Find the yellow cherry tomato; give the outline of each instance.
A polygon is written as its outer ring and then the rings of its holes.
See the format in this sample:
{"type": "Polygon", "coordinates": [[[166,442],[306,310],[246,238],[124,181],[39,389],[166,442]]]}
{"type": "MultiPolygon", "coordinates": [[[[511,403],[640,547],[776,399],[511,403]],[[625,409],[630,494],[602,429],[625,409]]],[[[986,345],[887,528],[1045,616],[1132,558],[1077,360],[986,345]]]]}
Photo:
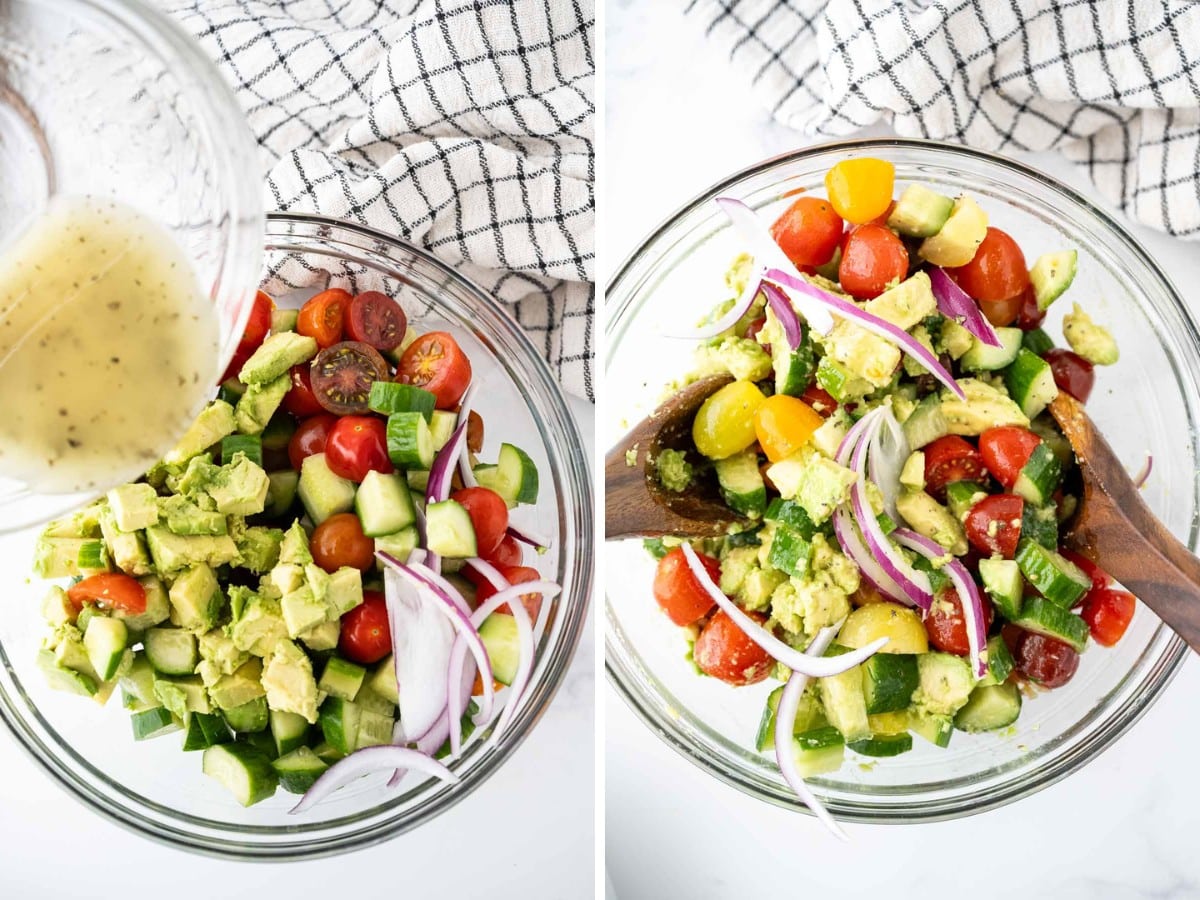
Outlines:
{"type": "Polygon", "coordinates": [[[710,459],[723,459],[747,448],[756,440],[754,414],[766,399],[760,390],[750,381],[739,380],[727,385],[714,393],[702,404],[693,421],[693,440],[699,452],[710,459]]]}
{"type": "Polygon", "coordinates": [[[754,415],[754,428],[759,444],[771,462],[776,462],[790,455],[808,442],[814,432],[823,424],[824,420],[811,406],[792,396],[778,394],[764,400],[754,415]]]}
{"type": "Polygon", "coordinates": [[[892,602],[885,601],[861,606],[850,614],[843,625],[837,640],[843,646],[858,649],[881,637],[889,637],[889,641],[879,652],[888,653],[914,654],[928,652],[928,639],[926,630],[920,617],[914,610],[892,602]]]}
{"type": "Polygon", "coordinates": [[[861,224],[869,222],[884,214],[892,200],[895,170],[891,162],[874,158],[855,158],[842,161],[831,168],[826,175],[825,181],[828,197],[835,210],[843,219],[854,224],[861,224]]]}

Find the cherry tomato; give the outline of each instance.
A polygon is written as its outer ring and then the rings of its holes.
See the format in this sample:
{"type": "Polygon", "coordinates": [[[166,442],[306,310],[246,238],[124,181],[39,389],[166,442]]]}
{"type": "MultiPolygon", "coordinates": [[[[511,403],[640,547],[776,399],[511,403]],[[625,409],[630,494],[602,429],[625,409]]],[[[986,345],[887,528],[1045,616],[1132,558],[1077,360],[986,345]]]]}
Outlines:
{"type": "MultiPolygon", "coordinates": [[[[926,617],[924,622],[929,642],[941,651],[961,656],[969,656],[970,650],[967,628],[962,608],[961,600],[954,588],[946,588],[935,601],[926,617]]],[[[994,611],[991,603],[985,596],[982,602],[984,617],[984,630],[990,629],[994,616],[994,611]]]]}
{"type": "Polygon", "coordinates": [[[100,573],[86,578],[71,586],[67,592],[68,599],[76,610],[81,610],[85,602],[93,602],[109,608],[133,614],[144,613],[146,608],[146,595],[143,586],[135,579],[123,573],[100,573]]]}
{"type": "Polygon", "coordinates": [[[312,389],[310,373],[308,364],[301,364],[293,367],[290,371],[292,386],[284,397],[282,404],[285,411],[298,418],[304,418],[325,413],[324,409],[318,401],[312,389]]]}
{"type": "Polygon", "coordinates": [[[1047,688],[1057,688],[1069,682],[1077,670],[1080,655],[1069,645],[1059,640],[1038,634],[1027,632],[1018,639],[1014,653],[1016,671],[1047,688]]]}
{"type": "Polygon", "coordinates": [[[823,417],[827,418],[835,412],[838,405],[836,400],[826,391],[814,382],[802,394],[801,399],[823,417]]]}
{"type": "Polygon", "coordinates": [[[1107,647],[1113,646],[1122,638],[1132,619],[1136,605],[1136,598],[1130,592],[1109,588],[1089,591],[1080,614],[1087,623],[1092,637],[1100,644],[1107,647]]]}
{"type": "Polygon", "coordinates": [[[221,379],[223,381],[236,377],[245,363],[266,338],[270,330],[272,313],[276,305],[264,291],[257,291],[244,331],[234,355],[221,379]]]}
{"type": "Polygon", "coordinates": [[[843,290],[857,299],[870,299],[884,292],[891,283],[897,283],[907,276],[909,261],[907,251],[902,241],[886,227],[874,224],[866,224],[856,228],[845,238],[839,269],[839,281],[843,290]]]}
{"type": "MultiPolygon", "coordinates": [[[[682,548],[676,547],[671,550],[659,561],[654,581],[654,594],[658,603],[674,624],[682,626],[690,625],[708,613],[715,604],[711,597],[688,567],[682,548]]],[[[714,583],[720,582],[720,565],[718,560],[703,554],[696,554],[714,583]]]]}
{"type": "Polygon", "coordinates": [[[353,340],[363,342],[383,352],[394,350],[403,340],[407,327],[407,318],[402,308],[394,299],[378,291],[369,291],[358,294],[350,302],[346,313],[345,326],[347,335],[353,340]]]}
{"type": "MultiPolygon", "coordinates": [[[[765,679],[775,664],[773,658],[747,636],[722,609],[714,615],[702,629],[694,644],[693,659],[702,672],[735,686],[743,686],[759,682],[765,679]]],[[[750,616],[761,623],[766,621],[766,616],[751,612],[750,616]]]]}
{"type": "Polygon", "coordinates": [[[361,665],[375,664],[393,650],[385,598],[380,591],[364,590],[362,603],[341,617],[338,649],[341,655],[361,665]]]}
{"type": "Polygon", "coordinates": [[[523,561],[524,553],[521,543],[511,536],[506,534],[490,555],[483,557],[489,562],[498,567],[520,567],[523,561]]]}
{"type": "Polygon", "coordinates": [[[1041,438],[1028,429],[1018,426],[999,426],[984,431],[979,438],[979,449],[988,471],[1006,488],[1011,488],[1015,483],[1021,470],[1028,461],[1035,448],[1042,442],[1041,438]]]}
{"type": "Polygon", "coordinates": [[[843,221],[828,201],[817,197],[801,196],[776,220],[771,229],[772,236],[790,260],[798,266],[819,266],[828,262],[832,257],[842,237],[843,221]]]}
{"type": "Polygon", "coordinates": [[[958,435],[946,435],[925,446],[925,472],[926,490],[940,500],[944,500],[946,485],[956,481],[979,481],[987,475],[984,460],[977,449],[958,435]]]}
{"type": "Polygon", "coordinates": [[[1017,296],[997,301],[979,301],[979,306],[985,317],[994,327],[1010,327],[1018,317],[1022,301],[1021,296],[1017,296]]]}
{"type": "Polygon", "coordinates": [[[759,443],[770,461],[777,462],[792,454],[806,444],[812,435],[824,423],[822,417],[810,406],[800,399],[783,394],[776,394],[766,399],[754,413],[754,428],[759,443]]]}
{"type": "Polygon", "coordinates": [[[1093,364],[1069,349],[1054,348],[1043,354],[1043,358],[1050,366],[1056,385],[1081,403],[1086,403],[1093,389],[1095,378],[1093,364]]]}
{"type": "Polygon", "coordinates": [[[1091,580],[1092,586],[1088,593],[1101,591],[1111,586],[1113,582],[1112,577],[1105,572],[1099,565],[1076,551],[1067,548],[1059,547],[1059,553],[1082,570],[1091,580]]]}
{"type": "Polygon", "coordinates": [[[359,518],[353,513],[348,512],[332,515],[315,528],[310,539],[310,549],[315,563],[331,574],[341,567],[352,567],[367,572],[374,564],[375,541],[365,536],[359,518]]]}
{"type": "Polygon", "coordinates": [[[332,473],[360,484],[369,471],[378,471],[385,474],[395,472],[387,451],[386,426],[383,420],[373,416],[345,416],[337,419],[328,434],[325,451],[327,463],[332,473]]]}
{"type": "Polygon", "coordinates": [[[352,298],[347,291],[340,289],[330,289],[314,295],[300,308],[296,326],[297,333],[314,338],[321,349],[330,347],[342,340],[345,315],[352,298]]]}
{"type": "Polygon", "coordinates": [[[320,351],[310,365],[311,386],[318,401],[327,411],[338,415],[367,414],[370,389],[374,382],[390,380],[390,370],[380,353],[369,345],[360,342],[348,341],[335,344],[320,351]]]}
{"type": "Polygon", "coordinates": [[[871,223],[881,225],[886,225],[896,205],[894,200],[891,200],[882,213],[870,220],[871,223]]]}
{"type": "Polygon", "coordinates": [[[1003,640],[1010,653],[1015,655],[1017,645],[1022,637],[1026,632],[1018,626],[1008,623],[1002,625],[1000,633],[1003,640]]]}
{"type": "Polygon", "coordinates": [[[1024,256],[1019,246],[1007,233],[998,228],[989,227],[973,258],[964,266],[948,269],[948,273],[969,295],[978,301],[997,302],[1021,295],[1030,284],[1024,256]]]}
{"type": "Polygon", "coordinates": [[[1046,316],[1046,312],[1038,307],[1035,293],[1031,284],[1020,294],[1021,302],[1016,321],[1019,328],[1026,331],[1033,330],[1040,327],[1046,316]]]}
{"type": "Polygon", "coordinates": [[[854,224],[867,223],[884,213],[892,201],[895,171],[893,163],[883,160],[865,157],[844,160],[832,167],[826,175],[825,184],[831,204],[839,216],[854,224]]]}
{"type": "Polygon", "coordinates": [[[487,559],[497,549],[506,534],[509,519],[507,503],[496,492],[485,487],[472,487],[453,492],[449,498],[459,503],[467,510],[475,530],[478,555],[487,559]]]}
{"type": "MultiPolygon", "coordinates": [[[[523,566],[507,566],[497,565],[496,568],[509,583],[514,585],[541,580],[540,573],[534,568],[523,566]]],[[[521,602],[532,621],[536,621],[540,611],[542,597],[538,592],[520,595],[521,602]]],[[[496,590],[490,581],[478,576],[471,579],[476,585],[476,603],[481,604],[495,594],[496,590]]],[[[508,603],[498,607],[497,612],[511,614],[508,603]]]]}
{"type": "Polygon", "coordinates": [[[466,436],[466,442],[469,453],[479,454],[482,450],[484,437],[484,425],[481,416],[473,410],[469,410],[466,436]]]}
{"type": "Polygon", "coordinates": [[[989,556],[997,553],[1007,559],[1014,558],[1021,531],[1024,501],[1021,497],[1011,494],[997,494],[986,497],[974,505],[968,512],[964,522],[967,539],[982,555],[989,556]]]}
{"type": "Polygon", "coordinates": [[[288,442],[288,456],[293,470],[300,471],[303,460],[309,456],[325,451],[328,435],[337,420],[336,416],[326,413],[302,420],[288,442]]]}
{"type": "Polygon", "coordinates": [[[401,357],[395,381],[421,387],[435,394],[437,409],[451,409],[458,403],[470,382],[472,373],[469,361],[453,337],[446,332],[431,332],[422,336],[407,348],[401,357]]]}

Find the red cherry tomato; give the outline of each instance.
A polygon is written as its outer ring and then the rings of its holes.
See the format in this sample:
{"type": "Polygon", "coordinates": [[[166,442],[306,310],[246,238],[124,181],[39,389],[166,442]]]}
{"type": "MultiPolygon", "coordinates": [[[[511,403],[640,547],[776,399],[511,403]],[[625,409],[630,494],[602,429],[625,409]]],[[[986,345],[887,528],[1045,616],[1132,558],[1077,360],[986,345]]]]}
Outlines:
{"type": "MultiPolygon", "coordinates": [[[[523,566],[506,566],[496,565],[497,570],[512,585],[527,583],[541,579],[540,573],[534,568],[523,566]]],[[[521,594],[520,599],[532,622],[536,620],[539,614],[542,600],[540,593],[521,594]]],[[[481,604],[497,592],[491,582],[480,576],[474,576],[471,580],[477,585],[476,604],[481,604]]],[[[497,612],[511,614],[508,603],[498,607],[497,612]]]]}
{"type": "Polygon", "coordinates": [[[475,530],[478,555],[486,559],[497,549],[506,535],[509,517],[507,503],[494,491],[484,487],[473,487],[455,491],[449,498],[459,503],[467,510],[475,530]]]}
{"type": "Polygon", "coordinates": [[[290,371],[292,386],[284,397],[282,404],[285,411],[298,418],[304,418],[321,414],[326,412],[316,398],[312,388],[309,364],[301,364],[293,367],[290,371]]]}
{"type": "Polygon", "coordinates": [[[393,649],[385,599],[380,591],[364,590],[362,603],[341,617],[338,649],[341,655],[361,665],[370,665],[384,658],[393,649]]]}
{"type": "Polygon", "coordinates": [[[378,291],[369,291],[358,294],[350,303],[346,312],[345,327],[347,335],[353,340],[368,344],[381,352],[394,350],[403,340],[407,327],[407,318],[402,308],[394,299],[378,291]]]}
{"type": "Polygon", "coordinates": [[[881,214],[870,220],[870,223],[885,226],[893,211],[896,205],[895,199],[888,203],[886,208],[881,214]]]}
{"type": "Polygon", "coordinates": [[[1029,430],[1019,426],[1001,426],[985,430],[979,437],[979,449],[988,471],[1006,488],[1011,488],[1018,478],[1020,471],[1028,461],[1035,448],[1041,443],[1041,438],[1029,430]]]}
{"type": "Polygon", "coordinates": [[[819,266],[828,262],[832,257],[842,237],[843,221],[827,200],[816,197],[801,196],[776,220],[771,229],[772,236],[790,260],[798,266],[819,266]]]}
{"type": "Polygon", "coordinates": [[[100,573],[86,578],[71,586],[67,592],[67,597],[76,610],[81,610],[85,602],[93,602],[111,609],[119,610],[132,614],[144,614],[146,607],[146,595],[143,586],[135,579],[128,575],[120,573],[100,573]]]}
{"type": "Polygon", "coordinates": [[[966,535],[971,545],[986,557],[997,553],[1008,559],[1013,559],[1020,538],[1024,501],[1021,497],[1010,494],[997,494],[986,497],[973,506],[968,512],[964,524],[966,535]]]}
{"type": "Polygon", "coordinates": [[[347,512],[332,515],[315,528],[311,536],[310,547],[314,562],[331,574],[343,567],[351,567],[366,572],[374,565],[374,540],[363,533],[361,522],[355,514],[347,512]]]}
{"type": "Polygon", "coordinates": [[[311,455],[324,452],[329,433],[338,418],[330,414],[321,414],[302,420],[288,442],[288,456],[293,470],[300,471],[303,460],[311,455]]]}
{"type": "Polygon", "coordinates": [[[849,233],[843,243],[842,257],[839,266],[839,281],[843,290],[857,299],[870,299],[884,292],[890,283],[902,281],[907,276],[909,261],[907,251],[903,243],[894,233],[884,226],[870,223],[859,226],[849,233]]]}
{"type": "Polygon", "coordinates": [[[1059,547],[1060,554],[1080,568],[1091,580],[1092,587],[1089,592],[1104,590],[1112,585],[1113,579],[1096,563],[1076,551],[1067,548],[1059,547]]]}
{"type": "MultiPolygon", "coordinates": [[[[930,643],[944,652],[962,656],[969,656],[970,648],[966,624],[960,598],[954,589],[947,587],[935,601],[925,619],[924,623],[930,643]]],[[[985,631],[991,627],[994,615],[994,611],[990,601],[985,596],[983,600],[984,626],[985,631]]]]}
{"type": "Polygon", "coordinates": [[[1046,311],[1039,309],[1033,289],[1030,284],[1020,295],[1021,302],[1016,321],[1018,327],[1026,331],[1032,330],[1040,327],[1046,316],[1046,311]]]}
{"type": "Polygon", "coordinates": [[[498,567],[518,567],[522,565],[524,554],[521,543],[511,536],[506,534],[492,553],[484,558],[489,562],[498,567]]]}
{"type": "Polygon", "coordinates": [[[1022,251],[1015,241],[1006,232],[994,227],[989,227],[973,258],[964,266],[947,269],[948,273],[969,295],[978,301],[996,302],[1019,296],[1029,284],[1028,271],[1022,251]]]}
{"type": "Polygon", "coordinates": [[[827,418],[835,412],[838,405],[836,400],[826,391],[814,383],[807,388],[802,395],[801,399],[823,417],[827,418]]]}
{"type": "Polygon", "coordinates": [[[345,416],[338,418],[328,433],[325,451],[327,463],[332,473],[360,484],[369,471],[378,471],[385,474],[395,472],[387,452],[386,426],[383,420],[372,416],[345,416]]]}
{"type": "Polygon", "coordinates": [[[954,435],[946,435],[925,446],[925,478],[927,491],[940,500],[945,500],[945,486],[953,482],[966,480],[978,481],[986,476],[984,460],[977,449],[961,437],[954,435]]]}
{"type": "Polygon", "coordinates": [[[221,382],[236,377],[245,363],[266,338],[270,330],[272,313],[276,305],[264,291],[258,291],[249,315],[245,329],[229,365],[222,377],[221,382]]]}
{"type": "MultiPolygon", "coordinates": [[[[658,562],[653,589],[656,600],[667,615],[676,625],[684,626],[692,624],[709,612],[715,604],[711,597],[688,567],[682,548],[676,547],[671,550],[658,562]]],[[[696,554],[714,583],[719,582],[720,574],[720,561],[703,554],[696,554]]]]}
{"type": "Polygon", "coordinates": [[[422,336],[407,348],[401,357],[395,381],[421,387],[435,394],[437,408],[445,410],[453,408],[458,403],[470,382],[472,373],[469,361],[453,337],[446,332],[431,332],[422,336]]]}
{"type": "Polygon", "coordinates": [[[997,301],[979,301],[979,306],[985,317],[995,327],[1010,327],[1018,317],[1022,301],[1021,296],[1017,296],[997,301]]]}
{"type": "Polygon", "coordinates": [[[1069,682],[1077,670],[1080,656],[1070,645],[1056,639],[1028,632],[1018,640],[1014,654],[1016,670],[1025,677],[1047,688],[1057,688],[1069,682]]]}
{"type": "Polygon", "coordinates": [[[1092,637],[1103,646],[1110,647],[1116,644],[1123,636],[1134,614],[1136,603],[1135,597],[1126,591],[1106,588],[1090,591],[1083,605],[1081,616],[1087,623],[1092,637]]]}
{"type": "Polygon", "coordinates": [[[1086,403],[1094,386],[1095,378],[1093,365],[1087,360],[1070,350],[1059,348],[1054,348],[1043,354],[1043,358],[1050,366],[1055,382],[1058,387],[1082,403],[1086,403]]]}
{"type": "Polygon", "coordinates": [[[1026,632],[1018,626],[1006,622],[1001,628],[1001,636],[1010,653],[1015,656],[1017,646],[1021,638],[1026,632]]]}
{"type": "Polygon", "coordinates": [[[320,348],[324,349],[340,342],[343,334],[345,314],[352,298],[347,291],[340,289],[329,289],[313,296],[301,308],[298,315],[296,329],[298,334],[314,338],[320,348]]]}
{"type": "MultiPolygon", "coordinates": [[[[756,683],[765,679],[773,667],[775,660],[747,636],[723,610],[719,610],[702,629],[693,647],[693,659],[702,672],[735,686],[742,686],[756,683]]],[[[750,616],[760,623],[765,622],[767,617],[750,611],[750,616]]]]}

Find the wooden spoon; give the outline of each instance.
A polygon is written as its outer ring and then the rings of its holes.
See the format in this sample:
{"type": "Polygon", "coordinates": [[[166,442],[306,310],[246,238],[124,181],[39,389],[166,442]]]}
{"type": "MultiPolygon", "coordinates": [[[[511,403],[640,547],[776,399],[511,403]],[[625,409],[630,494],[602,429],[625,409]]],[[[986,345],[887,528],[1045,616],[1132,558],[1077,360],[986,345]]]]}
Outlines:
{"type": "Polygon", "coordinates": [[[1084,490],[1078,507],[1060,543],[1094,561],[1139,598],[1196,651],[1200,653],[1200,561],[1162,525],[1146,505],[1124,467],[1084,411],[1080,403],[1062,391],[1048,408],[1076,453],[1084,490]]]}
{"type": "Polygon", "coordinates": [[[686,492],[678,493],[665,490],[656,477],[654,461],[663,449],[689,449],[695,452],[691,436],[693,419],[701,404],[717,390],[734,380],[729,376],[711,376],[692,383],[666,401],[636,426],[606,454],[605,465],[606,539],[671,535],[694,537],[710,537],[724,534],[728,526],[740,519],[723,501],[712,479],[696,479],[686,492]]]}

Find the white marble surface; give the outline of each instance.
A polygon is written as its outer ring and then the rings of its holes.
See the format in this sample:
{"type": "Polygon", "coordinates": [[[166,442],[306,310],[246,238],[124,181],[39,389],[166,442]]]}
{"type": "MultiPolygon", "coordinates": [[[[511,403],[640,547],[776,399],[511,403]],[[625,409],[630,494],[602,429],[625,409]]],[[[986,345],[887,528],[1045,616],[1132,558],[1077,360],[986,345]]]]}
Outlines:
{"type": "MultiPolygon", "coordinates": [[[[1192,771],[1200,732],[1200,663],[1193,658],[1143,721],[1086,769],[1031,798],[1001,810],[954,822],[922,826],[850,826],[853,842],[845,846],[826,838],[815,821],[748,799],[691,766],[657,738],[633,715],[610,686],[606,688],[606,864],[610,895],[625,899],[683,897],[694,899],[776,896],[782,887],[799,896],[868,896],[873,889],[892,897],[1056,897],[1062,900],[1200,897],[1200,802],[1200,789],[1192,771]]],[[[619,0],[608,3],[604,221],[605,278],[654,224],[720,177],[758,160],[810,141],[772,122],[731,78],[679,10],[684,4],[619,0]]],[[[1186,293],[1200,282],[1200,255],[1197,248],[1136,227],[1134,231],[1186,293]]],[[[1081,189],[1087,186],[1066,162],[1047,154],[1028,161],[1081,189]]]]}
{"type": "MultiPolygon", "coordinates": [[[[232,863],[189,854],[153,843],[111,824],[60,790],[18,746],[7,730],[0,727],[0,896],[6,900],[105,900],[122,895],[140,897],[162,890],[174,900],[200,900],[274,897],[441,898],[486,896],[506,900],[553,900],[591,896],[594,883],[594,626],[587,625],[569,673],[544,718],[507,764],[466,800],[420,829],[368,850],[331,859],[281,865],[232,863]]],[[[592,406],[570,398],[591,459],[594,438],[592,406]]],[[[0,559],[0,568],[29,565],[26,560],[0,559]]]]}

